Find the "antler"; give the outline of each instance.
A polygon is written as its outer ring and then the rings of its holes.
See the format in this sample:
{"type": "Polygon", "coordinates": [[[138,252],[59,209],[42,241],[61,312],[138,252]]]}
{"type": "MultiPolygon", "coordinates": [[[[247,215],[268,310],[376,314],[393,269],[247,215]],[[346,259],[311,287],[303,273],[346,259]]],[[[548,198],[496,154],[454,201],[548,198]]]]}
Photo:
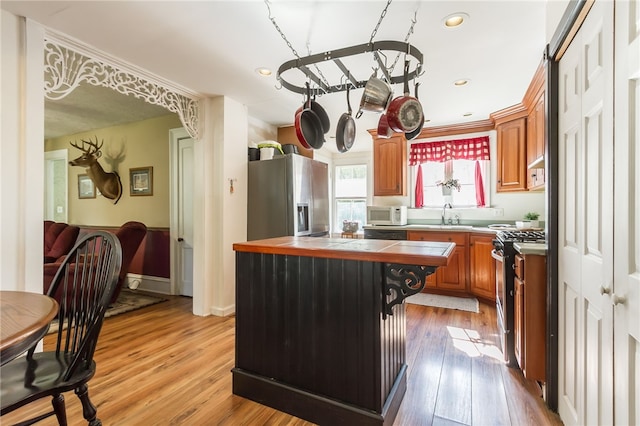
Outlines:
{"type": "Polygon", "coordinates": [[[81,139],[82,145],[83,146],[79,146],[78,144],[71,142],[70,144],[75,147],[88,154],[95,154],[99,153],[101,148],[103,145],[104,141],[102,141],[99,146],[97,142],[98,140],[96,135],[96,142],[92,142],[91,140],[86,141],[81,139]],[[85,148],[85,143],[89,145],[89,149],[85,148]]]}

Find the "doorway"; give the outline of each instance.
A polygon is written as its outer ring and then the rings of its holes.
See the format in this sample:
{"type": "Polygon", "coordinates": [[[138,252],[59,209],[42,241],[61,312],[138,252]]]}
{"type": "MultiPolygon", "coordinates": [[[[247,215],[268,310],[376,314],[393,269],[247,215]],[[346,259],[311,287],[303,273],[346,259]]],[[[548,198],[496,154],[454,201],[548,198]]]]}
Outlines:
{"type": "Polygon", "coordinates": [[[171,212],[170,217],[171,240],[170,247],[172,270],[171,277],[172,293],[193,298],[193,199],[194,141],[189,135],[184,128],[170,130],[170,178],[172,187],[170,197],[171,212]]]}
{"type": "Polygon", "coordinates": [[[59,222],[67,223],[68,219],[68,196],[67,192],[68,184],[68,150],[57,150],[53,151],[45,152],[45,206],[44,219],[59,222]]]}

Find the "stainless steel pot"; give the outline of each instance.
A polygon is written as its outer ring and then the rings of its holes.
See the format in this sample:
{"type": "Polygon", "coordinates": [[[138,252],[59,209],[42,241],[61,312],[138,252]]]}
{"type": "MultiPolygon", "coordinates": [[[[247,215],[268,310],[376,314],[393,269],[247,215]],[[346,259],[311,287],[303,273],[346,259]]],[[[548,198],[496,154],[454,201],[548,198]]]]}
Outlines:
{"type": "Polygon", "coordinates": [[[391,86],[386,82],[376,77],[376,71],[367,82],[361,99],[359,110],[355,117],[359,119],[364,111],[380,113],[386,110],[393,96],[393,92],[391,86]]]}

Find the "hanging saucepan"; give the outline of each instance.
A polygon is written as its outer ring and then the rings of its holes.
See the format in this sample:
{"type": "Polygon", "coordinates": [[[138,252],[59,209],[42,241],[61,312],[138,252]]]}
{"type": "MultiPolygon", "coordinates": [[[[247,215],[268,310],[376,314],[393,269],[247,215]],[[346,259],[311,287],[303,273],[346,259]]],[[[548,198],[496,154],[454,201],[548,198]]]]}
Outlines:
{"type": "Polygon", "coordinates": [[[377,130],[377,136],[381,138],[389,138],[392,136],[393,132],[389,126],[389,125],[386,114],[384,113],[383,113],[380,118],[378,123],[377,130]]]}
{"type": "Polygon", "coordinates": [[[390,85],[386,82],[377,78],[377,70],[373,74],[367,82],[361,99],[359,110],[356,115],[356,118],[360,118],[364,111],[380,113],[386,110],[393,96],[393,93],[390,85]]]}
{"type": "Polygon", "coordinates": [[[304,147],[309,146],[310,148],[317,149],[321,148],[324,143],[324,131],[320,119],[317,115],[311,108],[311,100],[309,84],[307,82],[307,101],[304,108],[303,108],[296,113],[295,120],[295,126],[297,138],[304,147]]]}
{"type": "Polygon", "coordinates": [[[294,115],[294,122],[296,131],[296,135],[302,147],[306,149],[313,149],[304,139],[299,137],[298,134],[298,128],[297,123],[299,114],[303,111],[307,102],[308,101],[305,101],[302,106],[297,109],[294,115]]]}
{"type": "MultiPolygon", "coordinates": [[[[422,118],[419,125],[416,129],[411,132],[404,133],[407,140],[412,140],[416,138],[421,132],[424,124],[424,114],[422,114],[422,118]]],[[[415,82],[414,90],[415,98],[418,99],[418,89],[419,83],[415,82]]]]}
{"type": "Polygon", "coordinates": [[[352,116],[352,109],[350,103],[350,95],[349,97],[350,84],[347,82],[347,100],[348,112],[342,114],[337,125],[336,134],[336,142],[338,151],[341,153],[347,152],[354,144],[356,128],[354,119],[352,116]]]}
{"type": "Polygon", "coordinates": [[[323,131],[326,134],[330,129],[330,120],[326,111],[320,104],[315,101],[315,93],[311,102],[311,110],[317,115],[321,122],[323,131]]]}
{"type": "Polygon", "coordinates": [[[412,132],[419,126],[423,116],[422,108],[420,102],[414,97],[410,96],[408,83],[409,61],[405,61],[404,74],[404,96],[399,96],[392,100],[387,109],[387,119],[392,130],[403,133],[412,132]]]}

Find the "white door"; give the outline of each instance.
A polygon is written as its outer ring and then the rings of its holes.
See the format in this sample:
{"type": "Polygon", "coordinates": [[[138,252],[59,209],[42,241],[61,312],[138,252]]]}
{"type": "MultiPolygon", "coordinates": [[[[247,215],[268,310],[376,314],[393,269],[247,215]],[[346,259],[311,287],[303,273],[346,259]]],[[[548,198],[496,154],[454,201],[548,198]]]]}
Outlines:
{"type": "Polygon", "coordinates": [[[614,283],[611,300],[614,305],[614,331],[615,353],[614,364],[615,398],[614,407],[615,423],[619,425],[640,425],[640,2],[617,1],[615,5],[616,42],[615,47],[616,68],[615,83],[615,178],[614,187],[615,210],[614,227],[615,252],[614,263],[614,283]]]}
{"type": "Polygon", "coordinates": [[[559,413],[566,425],[613,424],[613,308],[609,299],[613,284],[613,125],[613,2],[596,1],[581,28],[560,62],[559,79],[559,338],[559,413]]]}
{"type": "Polygon", "coordinates": [[[172,262],[173,266],[172,279],[175,283],[174,287],[176,294],[193,297],[193,184],[194,156],[193,152],[194,144],[193,140],[184,129],[175,129],[171,131],[172,172],[172,192],[171,196],[172,210],[171,226],[172,242],[172,262]]]}
{"type": "Polygon", "coordinates": [[[45,191],[45,198],[44,219],[59,222],[67,223],[68,191],[68,152],[65,148],[61,150],[51,151],[45,152],[45,181],[44,185],[45,191]]]}

